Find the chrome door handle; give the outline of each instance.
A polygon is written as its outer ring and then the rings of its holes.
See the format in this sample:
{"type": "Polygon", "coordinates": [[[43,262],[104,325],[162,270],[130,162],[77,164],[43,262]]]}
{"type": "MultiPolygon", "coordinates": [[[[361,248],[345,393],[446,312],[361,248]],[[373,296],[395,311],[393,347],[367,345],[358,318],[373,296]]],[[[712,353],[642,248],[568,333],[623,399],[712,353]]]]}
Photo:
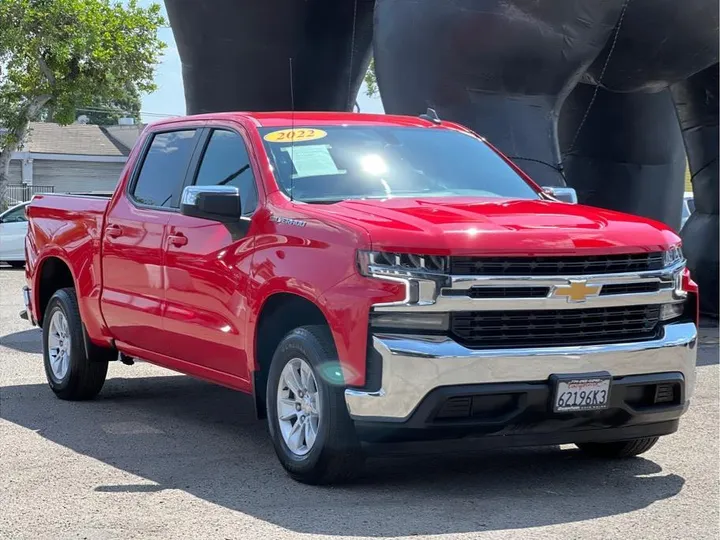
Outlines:
{"type": "Polygon", "coordinates": [[[168,236],[170,245],[177,247],[181,247],[187,245],[188,239],[183,233],[178,233],[168,236]]]}
{"type": "Polygon", "coordinates": [[[122,234],[122,230],[120,226],[114,224],[106,227],[105,231],[105,235],[112,238],[117,238],[121,236],[122,234]]]}

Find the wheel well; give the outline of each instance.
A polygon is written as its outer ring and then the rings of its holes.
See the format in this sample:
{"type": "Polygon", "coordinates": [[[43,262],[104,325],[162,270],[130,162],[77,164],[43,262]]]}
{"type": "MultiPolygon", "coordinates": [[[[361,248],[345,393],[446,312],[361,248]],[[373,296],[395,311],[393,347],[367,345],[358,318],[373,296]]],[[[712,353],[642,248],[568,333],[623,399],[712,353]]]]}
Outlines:
{"type": "Polygon", "coordinates": [[[254,393],[258,417],[262,419],[265,415],[265,397],[267,376],[274,352],[282,339],[292,330],[301,326],[312,325],[328,325],[326,318],[320,309],[312,302],[297,295],[286,293],[280,293],[269,298],[263,306],[257,325],[255,344],[255,354],[259,368],[254,375],[254,393]]]}
{"type": "Polygon", "coordinates": [[[38,297],[39,302],[37,315],[39,324],[42,325],[45,310],[50,299],[57,290],[68,287],[74,287],[74,280],[69,268],[61,259],[54,257],[50,257],[43,262],[38,281],[39,290],[38,297]]]}

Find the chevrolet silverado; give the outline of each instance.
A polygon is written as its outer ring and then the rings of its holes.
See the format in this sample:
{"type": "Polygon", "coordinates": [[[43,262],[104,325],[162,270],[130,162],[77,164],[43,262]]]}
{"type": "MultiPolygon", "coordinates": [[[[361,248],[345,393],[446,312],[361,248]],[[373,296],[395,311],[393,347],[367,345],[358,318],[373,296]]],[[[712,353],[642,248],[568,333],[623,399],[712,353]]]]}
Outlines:
{"type": "Polygon", "coordinates": [[[344,480],[359,471],[366,448],[392,443],[416,444],[469,438],[492,447],[573,443],[595,456],[630,457],[648,450],[661,436],[675,432],[694,387],[698,290],[685,267],[679,238],[668,226],[642,218],[561,201],[557,191],[539,187],[487,141],[461,126],[434,118],[334,113],[221,113],[167,120],[148,126],[134,148],[112,197],[37,195],[30,204],[26,254],[25,318],[42,327],[45,371],[50,388],[62,400],[94,398],[104,385],[109,362],[140,359],[253,395],[258,417],[265,418],[279,461],[293,478],[311,484],[344,480]]]}

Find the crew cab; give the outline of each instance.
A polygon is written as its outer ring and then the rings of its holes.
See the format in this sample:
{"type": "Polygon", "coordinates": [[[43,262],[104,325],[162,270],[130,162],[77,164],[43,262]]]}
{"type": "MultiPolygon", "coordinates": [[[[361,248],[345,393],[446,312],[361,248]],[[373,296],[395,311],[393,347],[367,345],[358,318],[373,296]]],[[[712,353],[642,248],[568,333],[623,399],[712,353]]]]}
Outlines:
{"type": "Polygon", "coordinates": [[[92,399],[103,387],[109,361],[139,359],[254,395],[258,417],[265,417],[279,461],[292,477],[306,483],[338,482],[357,473],[370,446],[470,438],[479,445],[510,446],[574,443],[582,450],[606,457],[634,456],[648,450],[661,436],[673,433],[691,400],[695,376],[698,290],[685,267],[678,235],[663,224],[607,210],[563,202],[536,184],[485,140],[462,126],[431,118],[335,113],[221,113],[167,120],[147,127],[133,150],[112,197],[36,195],[27,210],[25,318],[42,327],[45,370],[50,388],[63,400],[92,399]]]}

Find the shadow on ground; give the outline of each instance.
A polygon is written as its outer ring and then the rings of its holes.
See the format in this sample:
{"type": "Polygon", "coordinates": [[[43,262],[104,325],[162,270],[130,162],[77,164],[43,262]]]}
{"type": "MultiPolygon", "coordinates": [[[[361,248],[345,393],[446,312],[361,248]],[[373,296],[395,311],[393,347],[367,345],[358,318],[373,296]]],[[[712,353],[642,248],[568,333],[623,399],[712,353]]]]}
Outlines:
{"type": "Polygon", "coordinates": [[[701,317],[698,333],[699,337],[697,364],[700,367],[711,365],[717,365],[720,361],[718,319],[707,317],[701,317]]]}
{"type": "Polygon", "coordinates": [[[26,353],[37,354],[42,353],[42,331],[38,328],[32,328],[30,329],[17,332],[0,337],[0,346],[6,347],[18,351],[26,353]]]}
{"type": "Polygon", "coordinates": [[[109,380],[99,399],[93,402],[63,402],[56,399],[44,384],[0,387],[0,416],[62,446],[148,480],[125,485],[98,485],[94,491],[118,496],[118,506],[123,504],[122,494],[180,489],[206,501],[248,514],[299,533],[385,537],[514,529],[581,521],[630,512],[679,493],[685,480],[676,474],[662,474],[662,468],[648,459],[638,458],[625,461],[596,461],[571,450],[529,449],[500,452],[471,452],[454,455],[372,459],[362,480],[350,486],[318,488],[296,484],[285,475],[276,460],[263,423],[254,420],[251,399],[241,394],[182,376],[109,380]]]}

